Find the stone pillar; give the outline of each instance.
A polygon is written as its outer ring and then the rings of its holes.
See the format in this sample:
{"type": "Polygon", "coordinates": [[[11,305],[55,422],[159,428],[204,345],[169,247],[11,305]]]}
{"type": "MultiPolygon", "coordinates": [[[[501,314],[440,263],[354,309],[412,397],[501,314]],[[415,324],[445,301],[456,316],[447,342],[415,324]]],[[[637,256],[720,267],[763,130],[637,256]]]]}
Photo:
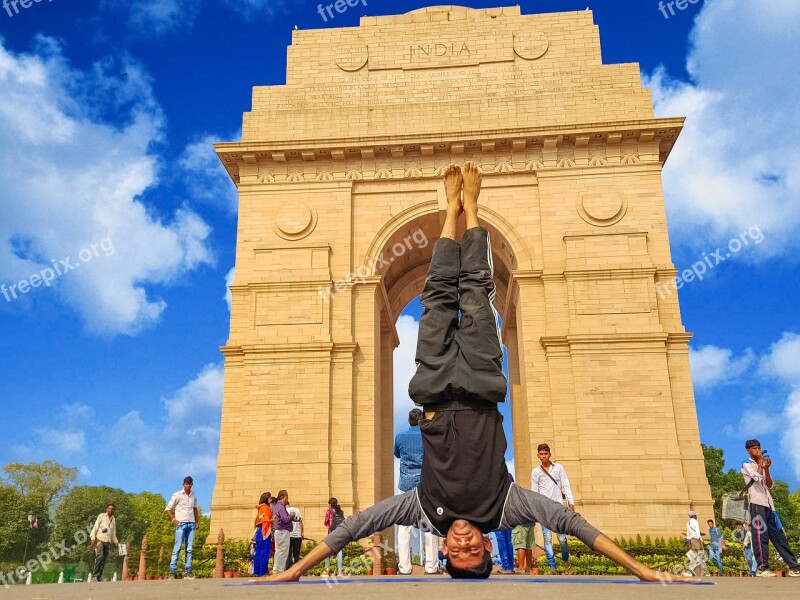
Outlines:
{"type": "Polygon", "coordinates": [[[139,570],[137,576],[138,581],[146,581],[146,552],[148,543],[146,534],[142,540],[140,557],[139,564],[139,570]]]}
{"type": "Polygon", "coordinates": [[[220,529],[217,539],[216,560],[213,578],[224,578],[224,546],[225,536],[224,531],[220,529]]]}

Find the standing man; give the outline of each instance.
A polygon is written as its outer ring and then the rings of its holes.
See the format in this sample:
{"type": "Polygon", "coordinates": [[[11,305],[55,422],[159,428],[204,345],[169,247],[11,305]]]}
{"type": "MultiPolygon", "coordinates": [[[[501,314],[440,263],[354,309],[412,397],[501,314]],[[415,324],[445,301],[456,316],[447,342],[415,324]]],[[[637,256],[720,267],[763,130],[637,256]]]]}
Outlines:
{"type": "Polygon", "coordinates": [[[280,490],[277,497],[277,501],[274,507],[275,523],[273,527],[273,533],[275,544],[274,569],[275,574],[285,571],[290,547],[290,539],[293,528],[293,520],[286,507],[289,503],[288,492],[285,490],[280,490]]]}
{"type": "Polygon", "coordinates": [[[746,441],[745,447],[749,454],[751,461],[743,463],[741,471],[744,477],[749,496],[751,521],[755,531],[753,545],[758,566],[756,577],[772,577],[776,575],[769,569],[769,540],[773,543],[777,551],[789,567],[789,577],[800,577],[800,565],[790,549],[785,535],[776,523],[774,503],[770,491],[773,485],[771,473],[772,459],[763,455],[760,443],[756,438],[746,441]]]}
{"type": "Polygon", "coordinates": [[[749,524],[737,523],[737,534],[742,540],[742,547],[744,558],[748,567],[751,577],[755,577],[757,566],[754,557],[752,545],[752,536],[749,524]]]}
{"type": "Polygon", "coordinates": [[[101,579],[110,550],[111,543],[118,546],[119,543],[116,534],[116,524],[114,516],[115,508],[115,504],[108,504],[105,512],[99,514],[91,531],[90,536],[90,543],[95,549],[95,554],[96,558],[93,576],[95,581],[101,581],[101,579]]]}
{"type": "Polygon", "coordinates": [[[193,483],[192,477],[188,476],[183,479],[183,489],[173,494],[165,509],[165,510],[175,528],[175,542],[171,559],[169,579],[176,579],[177,562],[181,548],[185,544],[185,560],[184,579],[194,579],[192,572],[192,550],[195,532],[199,518],[196,494],[192,491],[193,483]]]}
{"type": "Polygon", "coordinates": [[[707,522],[709,529],[710,546],[709,547],[709,558],[718,568],[720,577],[724,575],[723,565],[721,559],[721,554],[723,547],[723,543],[725,539],[719,527],[716,527],[713,520],[709,519],[707,522]]]}
{"type": "Polygon", "coordinates": [[[696,577],[701,577],[706,569],[705,565],[706,561],[705,551],[699,524],[697,520],[697,513],[694,511],[689,511],[689,520],[687,523],[686,537],[691,551],[694,555],[690,559],[690,569],[696,577]]]}
{"type": "MultiPolygon", "coordinates": [[[[423,445],[419,422],[423,417],[423,412],[417,408],[413,408],[409,413],[408,417],[409,429],[396,435],[394,447],[394,456],[400,460],[400,468],[398,488],[403,493],[413,490],[420,484],[423,454],[423,445]]],[[[398,573],[402,575],[408,575],[412,573],[412,562],[411,537],[412,525],[399,525],[397,537],[398,559],[398,573]]],[[[425,549],[425,574],[439,574],[438,543],[438,537],[429,531],[425,532],[420,531],[420,547],[425,549]]]]}
{"type": "MultiPolygon", "coordinates": [[[[575,511],[575,502],[567,475],[562,465],[551,462],[551,451],[548,444],[542,443],[536,448],[541,465],[533,469],[531,476],[531,490],[562,504],[566,499],[569,511],[575,511]]],[[[542,530],[546,555],[551,571],[555,573],[556,567],[552,539],[552,532],[542,525],[542,530]]],[[[566,572],[569,568],[569,551],[566,534],[557,533],[561,551],[562,561],[566,572]]]]}
{"type": "Polygon", "coordinates": [[[300,554],[304,533],[304,529],[301,512],[297,507],[288,506],[287,511],[292,518],[293,526],[290,536],[290,544],[289,555],[286,564],[286,569],[296,562],[300,560],[300,554]]]}

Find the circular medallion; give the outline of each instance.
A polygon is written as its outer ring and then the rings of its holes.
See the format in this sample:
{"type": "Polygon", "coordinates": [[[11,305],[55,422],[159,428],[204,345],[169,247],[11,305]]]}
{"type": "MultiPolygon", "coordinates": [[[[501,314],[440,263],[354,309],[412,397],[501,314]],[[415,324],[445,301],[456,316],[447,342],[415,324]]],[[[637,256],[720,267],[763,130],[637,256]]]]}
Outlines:
{"type": "Polygon", "coordinates": [[[360,41],[356,41],[337,48],[334,55],[336,65],[341,69],[348,72],[358,71],[366,65],[369,56],[368,47],[360,41]]]}
{"type": "Polygon", "coordinates": [[[623,218],[627,209],[627,202],[623,194],[613,186],[600,191],[585,192],[578,198],[577,209],[582,219],[588,223],[600,227],[613,225],[623,218]]]}
{"type": "Polygon", "coordinates": [[[513,44],[514,50],[517,55],[524,59],[531,60],[537,59],[543,56],[549,48],[549,40],[544,34],[534,33],[523,33],[521,34],[515,34],[513,44]]]}
{"type": "Polygon", "coordinates": [[[277,211],[275,218],[275,223],[273,229],[277,235],[284,239],[291,240],[298,240],[306,237],[314,230],[317,220],[317,215],[315,211],[304,203],[300,202],[294,204],[282,207],[277,211]]]}

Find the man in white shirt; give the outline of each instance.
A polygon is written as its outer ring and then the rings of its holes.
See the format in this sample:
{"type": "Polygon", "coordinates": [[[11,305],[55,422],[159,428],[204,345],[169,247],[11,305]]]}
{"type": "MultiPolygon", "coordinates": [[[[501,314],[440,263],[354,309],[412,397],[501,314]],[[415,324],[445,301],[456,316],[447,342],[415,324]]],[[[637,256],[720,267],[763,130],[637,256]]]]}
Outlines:
{"type": "MultiPolygon", "coordinates": [[[[551,451],[548,444],[542,443],[536,448],[541,465],[533,469],[531,476],[531,490],[541,494],[561,504],[566,499],[569,510],[575,511],[575,502],[567,475],[564,468],[559,464],[550,461],[551,451]]],[[[542,530],[545,548],[545,552],[551,571],[555,572],[556,566],[552,541],[552,532],[542,525],[542,530]]],[[[561,550],[562,560],[565,570],[569,570],[569,551],[566,534],[557,533],[561,550]]]]}
{"type": "Polygon", "coordinates": [[[290,534],[290,545],[289,552],[286,563],[286,570],[295,563],[299,561],[304,529],[301,512],[297,507],[287,506],[287,511],[292,518],[293,524],[293,528],[290,534]]]}
{"type": "Polygon", "coordinates": [[[118,545],[119,543],[116,534],[116,522],[114,516],[115,508],[115,504],[109,504],[106,508],[105,512],[98,515],[90,534],[90,543],[95,549],[96,560],[93,575],[94,581],[101,581],[102,574],[110,551],[111,544],[118,545]]]}
{"type": "Polygon", "coordinates": [[[689,569],[698,577],[702,576],[706,570],[706,559],[702,535],[697,517],[696,511],[689,511],[689,519],[686,526],[686,538],[689,544],[690,550],[688,554],[689,565],[689,569]]]}
{"type": "Polygon", "coordinates": [[[773,482],[770,470],[773,461],[762,452],[760,442],[754,438],[746,442],[745,447],[750,457],[750,461],[743,464],[741,471],[744,477],[749,497],[751,518],[753,530],[753,543],[755,558],[758,562],[757,577],[772,577],[776,576],[769,566],[769,544],[770,540],[789,568],[789,577],[800,577],[800,564],[790,550],[786,536],[777,524],[774,503],[770,492],[773,482]]]}
{"type": "Polygon", "coordinates": [[[192,575],[192,548],[196,529],[199,518],[196,496],[192,490],[193,484],[193,478],[188,476],[183,479],[183,489],[173,494],[165,509],[167,514],[176,528],[175,535],[175,543],[170,564],[170,579],[175,579],[178,559],[181,548],[185,543],[185,560],[184,579],[195,579],[192,575]]]}

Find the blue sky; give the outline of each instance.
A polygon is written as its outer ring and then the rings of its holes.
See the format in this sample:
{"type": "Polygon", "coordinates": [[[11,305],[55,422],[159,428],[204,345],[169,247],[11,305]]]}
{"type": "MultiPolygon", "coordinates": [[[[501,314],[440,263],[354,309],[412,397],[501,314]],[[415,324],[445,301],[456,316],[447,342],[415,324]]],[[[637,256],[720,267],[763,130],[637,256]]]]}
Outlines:
{"type": "MultiPolygon", "coordinates": [[[[213,485],[222,385],[221,346],[229,333],[226,281],[235,260],[236,194],[214,154],[210,142],[238,140],[242,112],[250,109],[251,86],[283,84],[292,28],[357,27],[359,16],[403,13],[427,3],[370,1],[323,23],[313,2],[284,3],[261,0],[55,0],[0,10],[0,285],[0,376],[4,414],[0,462],[54,459],[80,468],[80,483],[171,493],[190,471],[203,504],[209,506],[213,485]],[[8,287],[25,279],[36,286],[14,296],[8,287]]],[[[682,270],[707,257],[732,255],[680,289],[681,316],[694,335],[691,357],[702,441],[725,448],[730,467],[742,458],[744,438],[758,435],[775,459],[774,473],[796,488],[800,480],[800,334],[797,231],[800,218],[797,169],[800,147],[793,134],[798,122],[800,77],[791,61],[800,40],[800,4],[787,0],[759,3],[748,0],[701,1],[664,18],[657,2],[637,0],[522,1],[522,13],[592,9],[600,30],[605,63],[639,62],[645,84],[653,89],[657,116],[687,116],[687,124],[665,170],[665,189],[674,263],[682,270]]],[[[395,360],[399,381],[411,362],[417,305],[397,324],[403,341],[395,360]]],[[[511,3],[466,2],[476,8],[511,3]]],[[[397,401],[398,420],[408,407],[397,401]]]]}

